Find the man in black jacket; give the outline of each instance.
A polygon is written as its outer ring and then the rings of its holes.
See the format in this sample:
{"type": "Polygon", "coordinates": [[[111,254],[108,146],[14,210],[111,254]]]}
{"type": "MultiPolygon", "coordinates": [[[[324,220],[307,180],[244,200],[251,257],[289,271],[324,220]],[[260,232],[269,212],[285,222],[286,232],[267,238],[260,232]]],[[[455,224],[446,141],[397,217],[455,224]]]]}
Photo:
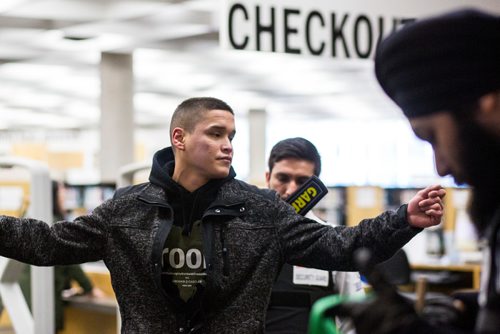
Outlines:
{"type": "Polygon", "coordinates": [[[270,190],[260,189],[235,179],[235,173],[231,166],[233,155],[232,140],[236,132],[233,111],[225,102],[214,98],[191,98],[181,103],[173,114],[170,129],[171,146],[155,153],[149,182],[118,190],[114,198],[97,207],[90,215],[79,217],[72,222],[59,222],[50,227],[42,221],[0,216],[0,255],[37,265],[67,264],[103,260],[110,272],[112,283],[119,306],[123,333],[258,333],[263,331],[265,314],[273,282],[284,263],[328,270],[356,271],[352,258],[353,251],[369,244],[378,262],[388,258],[425,227],[438,225],[442,216],[442,200],[445,192],[439,185],[426,188],[395,212],[386,212],[376,218],[363,220],[357,227],[335,227],[319,224],[295,213],[294,209],[270,190]]]}
{"type": "Polygon", "coordinates": [[[360,305],[352,309],[358,333],[460,333],[464,332],[485,333],[498,333],[500,329],[500,101],[500,16],[472,9],[463,9],[424,19],[409,24],[383,41],[378,47],[375,60],[375,70],[378,81],[389,97],[396,102],[408,119],[416,135],[431,144],[434,150],[436,169],[441,176],[452,175],[457,183],[471,185],[472,199],[469,211],[479,234],[487,243],[489,248],[485,250],[482,285],[479,298],[479,313],[475,315],[476,305],[461,303],[461,308],[453,308],[453,304],[429,306],[430,313],[424,307],[423,318],[417,317],[413,309],[405,307],[402,299],[393,294],[382,294],[373,302],[367,305],[360,305]],[[468,317],[474,321],[464,322],[468,317]]]}

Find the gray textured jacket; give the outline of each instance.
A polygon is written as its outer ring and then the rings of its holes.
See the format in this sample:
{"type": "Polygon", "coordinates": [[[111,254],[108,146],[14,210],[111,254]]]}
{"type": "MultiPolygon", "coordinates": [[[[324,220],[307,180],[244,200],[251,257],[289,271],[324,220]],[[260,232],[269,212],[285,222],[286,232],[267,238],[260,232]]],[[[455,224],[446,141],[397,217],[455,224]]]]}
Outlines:
{"type": "Polygon", "coordinates": [[[387,212],[376,218],[365,220],[353,228],[327,226],[297,215],[292,207],[279,199],[275,193],[257,188],[234,179],[223,185],[217,197],[203,215],[203,241],[208,274],[201,306],[193,320],[186,317],[163,291],[160,281],[162,249],[172,223],[172,212],[162,188],[150,183],[134,186],[98,207],[91,215],[79,217],[73,222],[58,222],[51,227],[41,221],[0,216],[0,255],[41,266],[103,260],[111,273],[112,284],[119,304],[122,320],[122,333],[179,333],[191,330],[201,333],[262,333],[267,304],[274,281],[284,262],[327,270],[354,270],[350,257],[356,248],[365,246],[373,249],[379,261],[388,258],[420,230],[410,227],[406,220],[406,205],[395,212],[387,212]]]}

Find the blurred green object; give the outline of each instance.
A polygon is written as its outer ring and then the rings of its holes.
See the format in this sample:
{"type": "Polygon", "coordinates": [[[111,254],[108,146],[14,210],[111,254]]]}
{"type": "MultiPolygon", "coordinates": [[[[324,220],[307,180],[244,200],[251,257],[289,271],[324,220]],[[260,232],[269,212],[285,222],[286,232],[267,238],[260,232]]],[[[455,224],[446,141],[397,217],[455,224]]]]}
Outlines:
{"type": "Polygon", "coordinates": [[[335,313],[334,308],[345,302],[362,302],[372,298],[372,294],[368,294],[365,296],[360,296],[340,295],[336,294],[321,298],[314,303],[310,313],[308,334],[342,334],[337,327],[335,323],[335,313]]]}

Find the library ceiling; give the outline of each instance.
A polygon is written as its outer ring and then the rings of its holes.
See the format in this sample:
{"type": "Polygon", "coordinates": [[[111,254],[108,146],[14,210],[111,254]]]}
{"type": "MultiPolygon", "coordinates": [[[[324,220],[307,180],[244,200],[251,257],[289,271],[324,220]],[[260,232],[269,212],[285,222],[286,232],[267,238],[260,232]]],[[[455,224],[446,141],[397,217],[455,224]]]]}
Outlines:
{"type": "Polygon", "coordinates": [[[230,103],[238,113],[245,114],[249,108],[264,108],[273,114],[292,113],[321,120],[326,118],[372,120],[401,117],[396,108],[382,93],[373,76],[372,62],[368,60],[345,60],[324,56],[319,57],[278,53],[230,50],[220,46],[219,39],[221,17],[219,1],[210,0],[170,1],[138,0],[134,1],[88,0],[1,0],[0,5],[0,121],[0,129],[59,128],[98,128],[100,101],[99,63],[102,52],[133,53],[135,119],[138,127],[153,127],[164,124],[177,104],[187,97],[209,95],[221,98],[230,103]]]}

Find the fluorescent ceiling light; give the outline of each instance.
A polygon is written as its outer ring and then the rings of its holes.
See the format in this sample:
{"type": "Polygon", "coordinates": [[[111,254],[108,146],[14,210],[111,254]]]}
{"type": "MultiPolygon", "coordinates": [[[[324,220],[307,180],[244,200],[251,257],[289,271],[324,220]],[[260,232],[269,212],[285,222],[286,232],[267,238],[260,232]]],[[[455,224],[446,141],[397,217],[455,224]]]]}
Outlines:
{"type": "Polygon", "coordinates": [[[16,17],[58,20],[74,20],[78,22],[82,22],[86,21],[104,19],[105,10],[108,5],[106,1],[86,1],[82,0],[78,1],[58,0],[30,0],[28,1],[23,1],[18,5],[9,9],[9,14],[16,17]]]}
{"type": "Polygon", "coordinates": [[[177,99],[169,97],[162,96],[157,94],[147,93],[136,93],[134,99],[135,110],[141,111],[140,114],[145,113],[160,116],[165,118],[165,123],[169,120],[173,112],[177,106],[181,101],[177,99]]]}
{"type": "Polygon", "coordinates": [[[10,10],[11,10],[17,6],[21,5],[24,3],[31,1],[32,0],[2,0],[0,3],[0,13],[2,12],[6,12],[10,10]]]}
{"type": "Polygon", "coordinates": [[[120,2],[110,3],[108,12],[110,16],[108,19],[120,20],[124,20],[132,18],[142,17],[154,14],[161,10],[165,8],[164,3],[151,1],[118,1],[120,2]]]}
{"type": "Polygon", "coordinates": [[[76,119],[81,120],[87,121],[89,123],[98,123],[100,118],[100,110],[97,104],[93,104],[76,101],[66,103],[60,112],[65,115],[73,117],[76,119]]]}
{"type": "Polygon", "coordinates": [[[70,71],[68,66],[58,65],[51,65],[28,63],[8,63],[0,66],[0,75],[5,78],[13,79],[21,81],[45,81],[48,79],[52,79],[56,77],[63,77],[68,76],[70,71]]]}
{"type": "Polygon", "coordinates": [[[16,109],[14,113],[12,110],[7,110],[7,112],[4,110],[0,110],[2,114],[2,120],[9,124],[13,127],[32,127],[55,128],[73,128],[77,126],[79,122],[76,120],[71,118],[58,115],[50,114],[46,113],[42,113],[28,109],[16,109]]]}

